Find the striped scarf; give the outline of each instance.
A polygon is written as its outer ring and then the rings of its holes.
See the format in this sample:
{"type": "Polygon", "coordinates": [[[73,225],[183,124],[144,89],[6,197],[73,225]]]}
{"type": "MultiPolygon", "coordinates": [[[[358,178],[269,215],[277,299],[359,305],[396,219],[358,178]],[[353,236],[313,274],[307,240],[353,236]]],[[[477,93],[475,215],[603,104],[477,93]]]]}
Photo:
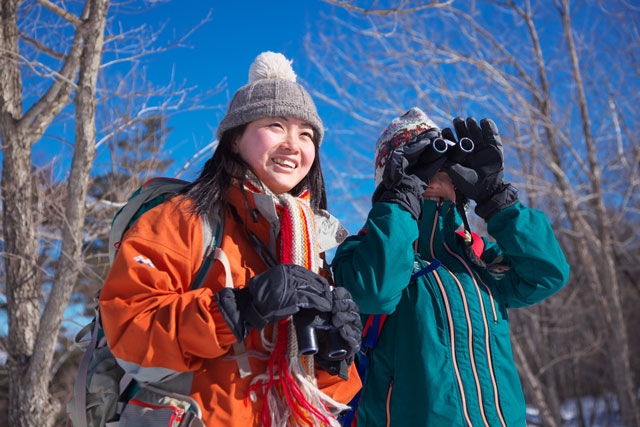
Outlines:
{"type": "Polygon", "coordinates": [[[280,231],[277,245],[278,259],[281,264],[296,264],[304,267],[316,273],[319,271],[319,253],[316,235],[314,216],[310,206],[310,192],[306,188],[297,198],[287,193],[276,195],[257,181],[253,174],[249,174],[245,183],[245,189],[255,193],[264,193],[270,195],[274,201],[277,213],[280,219],[280,231]]]}
{"type": "MultiPolygon", "coordinates": [[[[259,389],[263,389],[262,425],[269,427],[300,426],[341,426],[334,416],[349,407],[333,400],[319,389],[315,377],[313,356],[300,357],[294,325],[291,317],[282,321],[274,327],[274,335],[269,363],[268,373],[256,376],[248,390],[249,395],[259,389]]],[[[275,195],[252,174],[248,173],[244,185],[245,189],[254,193],[264,193],[270,195],[274,202],[280,221],[280,231],[276,247],[279,262],[283,264],[296,264],[318,273],[320,261],[313,210],[310,206],[310,192],[306,188],[297,198],[287,193],[275,195]]]]}
{"type": "Polygon", "coordinates": [[[305,190],[297,199],[287,193],[277,196],[276,208],[280,219],[280,233],[278,243],[279,261],[284,264],[297,264],[317,273],[319,269],[319,254],[316,235],[314,216],[309,204],[309,191],[305,190]]]}

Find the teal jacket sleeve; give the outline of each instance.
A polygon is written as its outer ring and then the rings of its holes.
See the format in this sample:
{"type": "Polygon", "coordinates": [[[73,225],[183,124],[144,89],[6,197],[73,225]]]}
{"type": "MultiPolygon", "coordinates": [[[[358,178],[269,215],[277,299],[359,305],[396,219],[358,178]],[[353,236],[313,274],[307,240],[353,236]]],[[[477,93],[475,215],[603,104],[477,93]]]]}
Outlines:
{"type": "Polygon", "coordinates": [[[408,285],[413,271],[414,259],[413,243],[418,237],[418,225],[409,212],[403,209],[397,204],[380,202],[373,205],[363,229],[355,236],[351,236],[340,245],[332,263],[336,284],[348,289],[364,314],[389,314],[393,312],[401,297],[402,292],[408,285]]]}
{"type": "Polygon", "coordinates": [[[512,266],[503,279],[493,281],[507,308],[523,307],[536,303],[548,297],[561,289],[569,278],[569,266],[545,214],[539,211],[526,207],[520,202],[495,214],[488,222],[488,232],[496,241],[487,245],[483,257],[487,262],[501,255],[512,266]]]}

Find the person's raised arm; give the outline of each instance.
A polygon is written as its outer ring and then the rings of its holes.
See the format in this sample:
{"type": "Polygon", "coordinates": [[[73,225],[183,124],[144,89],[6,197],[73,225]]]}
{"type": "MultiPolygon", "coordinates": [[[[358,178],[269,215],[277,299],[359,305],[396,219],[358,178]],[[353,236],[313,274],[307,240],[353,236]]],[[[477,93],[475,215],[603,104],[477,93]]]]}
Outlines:
{"type": "Polygon", "coordinates": [[[539,302],[560,290],[569,279],[569,266],[545,214],[540,211],[525,207],[521,202],[517,203],[496,213],[488,222],[488,233],[497,240],[487,246],[486,257],[488,262],[501,255],[510,267],[503,279],[494,282],[508,308],[524,307],[539,302]]]}

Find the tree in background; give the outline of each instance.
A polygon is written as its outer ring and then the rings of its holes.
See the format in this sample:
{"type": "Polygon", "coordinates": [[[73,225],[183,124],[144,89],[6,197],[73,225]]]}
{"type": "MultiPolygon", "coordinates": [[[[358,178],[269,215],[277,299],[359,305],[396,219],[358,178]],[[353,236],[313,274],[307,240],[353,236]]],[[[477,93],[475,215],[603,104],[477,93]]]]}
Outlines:
{"type": "Polygon", "coordinates": [[[124,205],[133,192],[151,178],[163,175],[173,163],[165,149],[165,142],[171,130],[165,127],[165,118],[161,116],[151,116],[131,128],[126,132],[113,138],[108,145],[110,153],[111,164],[95,167],[101,172],[91,179],[88,194],[88,210],[85,222],[84,258],[85,264],[85,273],[75,288],[77,303],[86,308],[88,316],[93,316],[94,303],[93,299],[100,288],[109,268],[108,250],[110,226],[117,210],[124,205]]]}
{"type": "Polygon", "coordinates": [[[375,140],[389,119],[418,104],[440,125],[449,127],[453,116],[474,114],[494,118],[505,135],[506,168],[526,203],[548,213],[573,269],[571,281],[561,293],[536,307],[512,311],[515,355],[529,401],[539,408],[542,425],[560,426],[560,402],[572,397],[615,392],[624,425],[640,425],[640,414],[637,401],[638,345],[628,337],[639,325],[636,307],[640,300],[632,271],[636,273],[640,222],[640,129],[635,106],[640,102],[638,9],[624,3],[513,0],[468,2],[434,1],[428,3],[324,0],[336,6],[336,15],[308,41],[308,52],[326,82],[326,88],[313,94],[344,113],[350,120],[340,142],[342,150],[352,148],[343,164],[333,166],[339,188],[350,189],[343,199],[361,212],[368,199],[353,198],[365,178],[372,181],[370,174],[362,174],[362,163],[370,165],[375,140]]]}
{"type": "Polygon", "coordinates": [[[79,16],[62,9],[52,3],[41,2],[70,24],[74,33],[72,42],[58,72],[50,69],[53,79],[45,94],[24,113],[21,65],[28,64],[22,57],[19,47],[20,30],[17,21],[20,4],[19,0],[8,0],[0,6],[0,50],[2,65],[0,73],[0,130],[3,141],[2,195],[3,199],[3,229],[9,333],[7,347],[9,383],[9,419],[13,425],[51,425],[60,405],[52,401],[48,389],[53,357],[62,315],[78,273],[88,178],[95,152],[95,93],[97,76],[103,47],[108,0],[88,0],[79,16]],[[71,93],[75,91],[76,132],[73,159],[69,178],[68,195],[64,209],[67,220],[62,230],[61,258],[45,309],[41,314],[41,290],[38,284],[37,190],[32,174],[31,149],[54,119],[71,100],[71,93]]]}
{"type": "Polygon", "coordinates": [[[77,284],[98,282],[101,263],[96,261],[93,245],[102,239],[115,209],[153,168],[160,170],[168,165],[160,149],[165,133],[164,125],[169,114],[207,106],[202,102],[218,89],[192,97],[190,88],[176,85],[173,81],[160,87],[147,83],[138,62],[142,57],[179,46],[199,25],[169,43],[159,46],[158,35],[149,25],[125,29],[115,17],[120,7],[130,10],[141,10],[157,2],[134,1],[113,4],[109,10],[109,0],[56,1],[52,0],[3,0],[0,4],[0,133],[2,140],[2,244],[4,267],[2,272],[9,328],[8,337],[0,342],[7,355],[6,369],[8,384],[8,423],[13,426],[51,426],[62,413],[67,396],[52,384],[70,356],[68,338],[60,334],[64,313],[77,284]],[[53,144],[54,138],[46,132],[55,127],[57,138],[62,138],[60,153],[44,166],[34,164],[32,158],[43,150],[50,155],[51,150],[42,144],[53,144]],[[93,164],[96,157],[112,163],[96,172],[93,164]],[[106,196],[98,191],[108,187],[110,191],[106,196]],[[130,155],[117,160],[124,150],[130,155]]]}

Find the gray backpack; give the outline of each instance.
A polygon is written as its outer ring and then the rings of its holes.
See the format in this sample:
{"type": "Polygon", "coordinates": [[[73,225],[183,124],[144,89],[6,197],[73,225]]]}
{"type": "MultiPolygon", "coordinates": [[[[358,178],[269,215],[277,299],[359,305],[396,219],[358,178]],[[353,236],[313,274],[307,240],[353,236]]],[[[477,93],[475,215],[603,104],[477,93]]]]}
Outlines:
{"type": "MultiPolygon", "coordinates": [[[[99,291],[95,298],[95,318],[79,332],[75,339],[76,344],[85,350],[74,385],[73,396],[66,409],[74,427],[119,426],[169,426],[192,427],[203,426],[200,407],[189,395],[192,373],[185,373],[161,383],[138,383],[119,366],[106,341],[101,323],[98,299],[99,291]]],[[[134,193],[125,205],[116,214],[112,223],[109,240],[109,259],[112,264],[124,234],[142,214],[172,197],[189,182],[171,178],[157,178],[147,182],[134,193]]],[[[219,246],[223,227],[223,209],[217,209],[212,216],[202,219],[204,236],[203,259],[191,289],[199,288],[216,260],[220,260],[224,265],[228,280],[229,276],[228,261],[219,246]]]]}

